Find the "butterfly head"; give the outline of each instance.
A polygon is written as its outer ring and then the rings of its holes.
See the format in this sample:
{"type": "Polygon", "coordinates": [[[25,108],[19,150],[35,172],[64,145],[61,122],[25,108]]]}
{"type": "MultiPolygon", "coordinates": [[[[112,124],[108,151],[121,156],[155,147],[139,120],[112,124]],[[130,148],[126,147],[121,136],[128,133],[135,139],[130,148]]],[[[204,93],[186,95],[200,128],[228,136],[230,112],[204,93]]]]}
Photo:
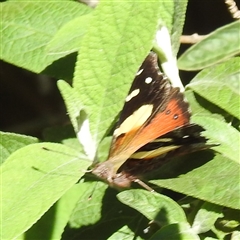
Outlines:
{"type": "Polygon", "coordinates": [[[110,186],[119,189],[130,188],[132,182],[135,178],[133,176],[129,176],[129,175],[123,172],[117,173],[116,167],[113,162],[110,160],[106,161],[97,165],[92,171],[93,174],[104,181],[110,186]]]}

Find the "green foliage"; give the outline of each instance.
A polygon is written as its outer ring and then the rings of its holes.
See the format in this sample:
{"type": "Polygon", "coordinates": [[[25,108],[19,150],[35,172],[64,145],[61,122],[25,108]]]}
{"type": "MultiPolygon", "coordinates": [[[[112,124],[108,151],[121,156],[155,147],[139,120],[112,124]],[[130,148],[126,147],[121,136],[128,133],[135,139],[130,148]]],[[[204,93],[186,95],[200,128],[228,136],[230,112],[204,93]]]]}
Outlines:
{"type": "Polygon", "coordinates": [[[84,155],[78,152],[73,149],[63,145],[50,143],[37,143],[35,144],[31,144],[18,150],[9,156],[9,157],[1,167],[1,179],[3,184],[1,188],[3,201],[1,202],[2,216],[3,238],[12,239],[22,233],[40,218],[49,208],[54,203],[68,191],[78,180],[85,172],[79,169],[86,169],[91,163],[84,155]],[[14,218],[14,228],[11,226],[14,218]],[[46,150],[51,148],[51,151],[46,150]]]}
{"type": "Polygon", "coordinates": [[[180,68],[189,70],[203,69],[190,83],[186,89],[186,96],[190,103],[193,114],[192,121],[201,125],[207,130],[203,134],[210,139],[210,143],[219,143],[213,149],[174,159],[159,169],[159,179],[150,182],[159,187],[156,194],[140,189],[126,190],[120,193],[115,190],[85,174],[95,157],[105,159],[109,146],[108,133],[121,107],[135,73],[144,58],[153,47],[154,39],[159,23],[167,27],[170,34],[174,53],[178,53],[179,41],[184,21],[187,1],[103,1],[93,10],[78,2],[66,1],[8,1],[1,4],[1,37],[1,59],[37,73],[43,72],[64,79],[57,83],[66,105],[72,125],[71,129],[64,127],[49,130],[44,132],[45,142],[39,144],[37,139],[12,133],[1,133],[1,213],[1,239],[101,239],[222,239],[228,235],[233,239],[240,233],[239,176],[239,94],[240,64],[239,57],[233,57],[239,50],[236,33],[240,22],[235,22],[215,31],[181,56],[178,63],[180,68]],[[78,51],[76,62],[69,62],[69,56],[78,51]],[[64,82],[73,76],[72,70],[75,66],[74,77],[72,86],[64,82]],[[74,184],[83,176],[78,184],[74,184]]]}
{"type": "Polygon", "coordinates": [[[1,146],[0,144],[1,159],[0,163],[2,164],[9,156],[12,153],[21,148],[30,144],[39,142],[38,141],[38,139],[30,136],[26,136],[18,134],[12,133],[8,133],[0,132],[1,146]]]}
{"type": "MultiPolygon", "coordinates": [[[[1,36],[5,36],[1,40],[2,45],[0,58],[6,61],[37,73],[41,72],[43,70],[54,61],[66,55],[71,51],[71,47],[60,54],[59,52],[52,52],[51,47],[48,51],[47,45],[50,44],[54,37],[63,26],[76,18],[81,16],[83,17],[91,11],[84,5],[78,5],[71,1],[60,2],[60,1],[45,3],[38,1],[25,1],[20,3],[16,1],[8,2],[1,3],[1,36]]],[[[77,34],[81,35],[79,32],[83,31],[80,26],[77,34]]]]}
{"type": "Polygon", "coordinates": [[[237,21],[218,29],[210,34],[204,39],[197,44],[196,44],[186,51],[179,59],[178,64],[180,69],[191,70],[197,70],[212,66],[218,63],[228,59],[231,57],[240,53],[239,42],[239,34],[240,22],[237,21]]]}

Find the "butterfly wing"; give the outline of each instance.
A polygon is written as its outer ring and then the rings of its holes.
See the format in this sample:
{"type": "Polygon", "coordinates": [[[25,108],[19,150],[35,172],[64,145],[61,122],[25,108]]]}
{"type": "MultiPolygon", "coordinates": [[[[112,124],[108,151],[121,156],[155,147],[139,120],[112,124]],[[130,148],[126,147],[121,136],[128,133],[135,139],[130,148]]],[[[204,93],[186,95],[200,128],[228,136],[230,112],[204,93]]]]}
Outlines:
{"type": "Polygon", "coordinates": [[[111,185],[115,180],[115,185],[125,185],[129,184],[129,178],[122,175],[123,178],[117,174],[118,169],[123,165],[130,156],[143,146],[157,138],[189,123],[190,118],[189,107],[188,103],[184,101],[183,95],[178,88],[173,88],[166,77],[159,71],[157,60],[157,55],[154,53],[150,53],[141,66],[138,71],[128,94],[122,111],[120,115],[118,123],[114,132],[108,160],[96,166],[91,172],[111,185]]]}
{"type": "Polygon", "coordinates": [[[147,144],[139,149],[123,164],[119,170],[119,172],[124,172],[124,174],[138,176],[138,177],[148,172],[150,172],[158,168],[170,159],[174,157],[183,155],[191,153],[200,150],[207,149],[215,145],[206,144],[206,137],[201,136],[201,132],[205,130],[201,126],[194,124],[189,124],[182,127],[176,129],[162,136],[147,144]]]}
{"type": "Polygon", "coordinates": [[[176,129],[189,123],[190,116],[188,103],[184,101],[183,95],[178,88],[173,88],[166,77],[159,71],[156,53],[150,53],[141,66],[134,80],[127,97],[117,125],[113,135],[113,139],[109,156],[110,161],[124,161],[140,148],[158,137],[176,129]]]}
{"type": "Polygon", "coordinates": [[[168,133],[163,135],[156,139],[151,142],[150,142],[139,149],[134,153],[131,155],[130,159],[144,159],[146,160],[151,159],[157,157],[161,155],[165,155],[169,152],[177,149],[181,149],[182,147],[190,149],[188,151],[188,153],[192,152],[192,146],[194,146],[194,148],[200,149],[207,148],[212,145],[207,145],[205,144],[206,140],[206,138],[202,136],[201,137],[201,132],[205,130],[201,126],[194,124],[189,124],[182,127],[180,127],[168,133]]]}

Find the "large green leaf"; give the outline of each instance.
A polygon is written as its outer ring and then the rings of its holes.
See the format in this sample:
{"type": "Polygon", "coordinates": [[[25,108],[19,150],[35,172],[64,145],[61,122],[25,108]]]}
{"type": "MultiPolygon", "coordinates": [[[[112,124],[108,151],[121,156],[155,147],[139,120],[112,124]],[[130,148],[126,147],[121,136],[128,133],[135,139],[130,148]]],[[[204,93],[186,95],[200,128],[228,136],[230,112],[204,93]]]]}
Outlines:
{"type": "Polygon", "coordinates": [[[81,101],[80,96],[77,91],[76,91],[67,83],[65,81],[59,80],[57,84],[63,98],[65,102],[71,122],[75,132],[76,134],[79,130],[80,126],[79,120],[80,116],[80,113],[83,109],[83,105],[81,101]]]}
{"type": "Polygon", "coordinates": [[[180,69],[187,70],[197,70],[212,66],[217,63],[221,62],[231,57],[240,53],[239,42],[239,35],[240,21],[236,21],[232,23],[224,26],[218,29],[210,34],[200,42],[194,45],[185,52],[178,60],[178,65],[180,69]]]}
{"type": "Polygon", "coordinates": [[[183,26],[185,22],[185,17],[187,6],[188,0],[175,0],[174,3],[174,12],[172,22],[172,28],[170,32],[171,38],[172,36],[171,43],[172,41],[173,56],[177,56],[178,50],[180,45],[180,41],[179,40],[182,33],[183,26]]]}
{"type": "Polygon", "coordinates": [[[142,216],[141,214],[118,201],[116,197],[117,191],[108,187],[107,185],[101,182],[85,182],[81,185],[87,187],[82,190],[82,194],[73,212],[69,222],[70,227],[74,228],[78,228],[78,239],[106,239],[114,233],[119,229],[126,225],[136,228],[136,224],[138,224],[142,216]]]}
{"type": "Polygon", "coordinates": [[[75,206],[77,201],[82,194],[82,184],[76,184],[71,188],[52,206],[34,225],[24,234],[25,240],[29,240],[38,238],[39,239],[61,239],[62,234],[69,220],[71,213],[75,206]]]}
{"type": "Polygon", "coordinates": [[[91,163],[84,155],[75,150],[60,144],[40,143],[42,144],[32,144],[20,149],[12,154],[5,163],[1,165],[1,194],[2,198],[1,205],[2,217],[4,221],[2,225],[1,239],[11,239],[16,238],[28,229],[49,209],[51,205],[59,199],[67,190],[71,188],[84,173],[87,168],[91,163]]]}
{"type": "Polygon", "coordinates": [[[213,103],[224,110],[228,113],[239,119],[240,119],[239,109],[240,105],[239,101],[240,95],[239,87],[240,85],[240,71],[239,67],[240,61],[239,57],[227,61],[212,68],[207,68],[200,72],[191,82],[187,87],[191,89],[198,94],[209,101],[209,102],[213,103]]]}
{"type": "Polygon", "coordinates": [[[193,83],[188,87],[190,87],[201,96],[205,98],[209,101],[215,104],[226,111],[228,113],[239,119],[240,119],[239,108],[240,107],[239,100],[239,94],[232,90],[226,83],[222,83],[214,81],[200,81],[202,82],[193,83]]]}
{"type": "Polygon", "coordinates": [[[139,190],[130,190],[122,192],[118,194],[118,199],[125,204],[134,208],[140,212],[147,217],[147,218],[156,222],[161,226],[179,222],[187,222],[184,212],[180,206],[175,202],[171,199],[163,195],[156,193],[149,192],[145,190],[139,190]]]}
{"type": "Polygon", "coordinates": [[[239,93],[240,89],[240,70],[239,66],[240,62],[240,57],[234,57],[222,63],[221,63],[209,68],[206,68],[199,73],[193,78],[189,86],[191,86],[191,83],[193,83],[198,82],[203,80],[208,81],[214,81],[228,84],[228,86],[238,93],[239,93]]]}
{"type": "Polygon", "coordinates": [[[163,6],[160,1],[151,2],[133,1],[118,2],[112,1],[102,1],[91,16],[88,32],[85,34],[81,43],[81,50],[78,56],[73,86],[79,93],[89,116],[91,131],[93,135],[93,139],[97,142],[102,138],[114,117],[121,108],[125,96],[136,71],[152,46],[155,33],[157,28],[160,11],[163,11],[163,6]]]}
{"type": "Polygon", "coordinates": [[[220,145],[213,148],[219,152],[224,156],[240,164],[240,152],[239,147],[240,135],[239,131],[238,131],[230,125],[224,122],[212,117],[206,116],[197,116],[197,115],[192,117],[193,122],[194,122],[202,126],[207,130],[204,134],[207,138],[211,139],[212,142],[220,145]]]}
{"type": "Polygon", "coordinates": [[[81,190],[82,194],[80,198],[79,198],[75,208],[70,217],[69,222],[70,226],[74,228],[78,228],[82,226],[86,226],[92,224],[93,224],[100,220],[101,216],[102,202],[105,192],[108,186],[105,184],[101,182],[85,182],[81,184],[82,188],[81,190]]]}
{"type": "Polygon", "coordinates": [[[48,54],[55,55],[59,55],[61,58],[63,54],[69,54],[73,52],[77,52],[79,50],[81,38],[83,37],[86,32],[88,28],[89,20],[91,16],[91,14],[88,14],[81,16],[74,19],[70,21],[61,28],[59,30],[48,44],[46,47],[48,54]]]}
{"type": "Polygon", "coordinates": [[[1,39],[1,52],[0,58],[8,62],[35,72],[39,73],[55,60],[69,53],[65,51],[60,54],[49,54],[45,47],[63,25],[76,18],[84,15],[92,11],[86,5],[71,1],[48,1],[44,2],[34,1],[27,1],[19,2],[13,1],[9,2],[0,3],[1,15],[1,25],[0,29],[1,39]]]}
{"type": "Polygon", "coordinates": [[[81,102],[79,94],[75,89],[70,87],[66,82],[62,81],[58,81],[58,86],[65,101],[71,121],[78,139],[82,146],[86,154],[89,158],[93,160],[95,156],[96,151],[96,147],[95,143],[92,138],[90,131],[89,124],[89,120],[81,102]]]}
{"type": "MultiPolygon", "coordinates": [[[[239,179],[239,163],[236,162],[222,156],[216,155],[214,159],[195,169],[185,174],[181,175],[177,178],[156,180],[152,181],[156,185],[189,195],[206,201],[220,205],[225,206],[236,209],[240,209],[239,194],[240,190],[239,179]]],[[[192,161],[201,160],[196,158],[192,161]]]]}
{"type": "Polygon", "coordinates": [[[198,116],[208,116],[212,118],[214,118],[213,117],[222,121],[225,121],[224,117],[225,111],[214,104],[208,101],[202,97],[200,96],[192,90],[191,89],[187,89],[185,92],[185,95],[190,105],[190,109],[193,116],[195,115],[198,116]]]}

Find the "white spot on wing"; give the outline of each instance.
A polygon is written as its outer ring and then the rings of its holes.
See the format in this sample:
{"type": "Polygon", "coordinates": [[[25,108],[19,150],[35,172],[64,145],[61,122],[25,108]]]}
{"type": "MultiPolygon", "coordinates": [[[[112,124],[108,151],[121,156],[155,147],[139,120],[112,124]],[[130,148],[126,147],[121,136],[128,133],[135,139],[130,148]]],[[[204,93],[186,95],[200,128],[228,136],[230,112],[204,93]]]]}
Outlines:
{"type": "Polygon", "coordinates": [[[147,120],[152,113],[153,107],[153,105],[143,105],[138,109],[131,115],[123,121],[123,123],[118,127],[120,128],[115,129],[114,134],[115,137],[128,132],[143,125],[147,120]]]}
{"type": "Polygon", "coordinates": [[[137,89],[133,90],[126,98],[125,101],[127,102],[131,100],[131,99],[139,94],[140,90],[141,89],[137,89]]]}
{"type": "Polygon", "coordinates": [[[145,79],[145,83],[148,84],[152,82],[152,78],[150,77],[148,77],[145,79]]]}
{"type": "Polygon", "coordinates": [[[136,74],[136,76],[138,76],[142,73],[144,69],[140,69],[136,74]]]}

